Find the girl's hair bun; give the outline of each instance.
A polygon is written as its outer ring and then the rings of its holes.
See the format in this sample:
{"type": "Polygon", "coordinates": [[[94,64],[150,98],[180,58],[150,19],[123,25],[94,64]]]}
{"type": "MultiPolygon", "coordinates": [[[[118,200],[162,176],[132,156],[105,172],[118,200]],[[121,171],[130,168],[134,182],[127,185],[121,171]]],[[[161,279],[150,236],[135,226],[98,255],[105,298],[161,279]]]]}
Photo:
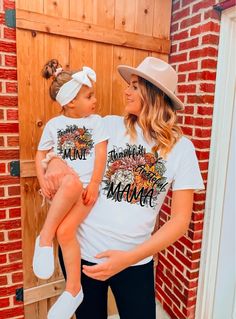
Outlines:
{"type": "Polygon", "coordinates": [[[54,76],[56,72],[57,68],[61,67],[61,65],[60,65],[58,60],[56,59],[51,59],[51,60],[47,62],[44,66],[42,70],[42,76],[47,79],[48,79],[54,76]]]}
{"type": "Polygon", "coordinates": [[[56,97],[62,85],[69,81],[73,77],[71,77],[73,72],[66,70],[68,71],[63,70],[58,60],[56,59],[50,59],[44,66],[42,70],[42,76],[47,79],[51,78],[52,76],[52,81],[49,88],[49,93],[52,100],[56,100],[56,97]]]}

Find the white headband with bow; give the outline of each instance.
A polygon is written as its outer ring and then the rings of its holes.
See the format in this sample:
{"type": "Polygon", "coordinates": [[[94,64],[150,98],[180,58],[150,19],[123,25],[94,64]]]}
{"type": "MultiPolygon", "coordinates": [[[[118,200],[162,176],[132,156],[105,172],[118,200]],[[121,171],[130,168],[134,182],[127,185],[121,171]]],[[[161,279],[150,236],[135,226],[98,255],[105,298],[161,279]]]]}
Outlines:
{"type": "Polygon", "coordinates": [[[80,90],[83,84],[89,87],[93,87],[92,86],[91,80],[95,82],[96,82],[96,74],[94,70],[90,68],[85,66],[82,71],[80,71],[72,75],[72,79],[64,84],[62,85],[57,94],[56,99],[58,103],[62,106],[66,105],[74,99],[80,90]]]}

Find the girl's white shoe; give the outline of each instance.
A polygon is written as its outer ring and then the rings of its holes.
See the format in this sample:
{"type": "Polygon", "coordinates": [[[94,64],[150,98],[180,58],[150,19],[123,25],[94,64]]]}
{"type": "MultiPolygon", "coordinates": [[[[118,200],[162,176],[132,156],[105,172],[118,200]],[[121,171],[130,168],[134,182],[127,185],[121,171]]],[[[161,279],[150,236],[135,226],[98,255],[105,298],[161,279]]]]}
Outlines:
{"type": "Polygon", "coordinates": [[[47,279],[51,277],[54,271],[54,259],[53,246],[45,246],[41,247],[39,244],[40,242],[40,237],[39,235],[36,239],[35,243],[35,247],[33,259],[33,269],[34,273],[38,278],[43,279],[47,279]]]}
{"type": "Polygon", "coordinates": [[[78,294],[77,294],[74,298],[71,293],[65,290],[62,294],[51,308],[48,313],[48,315],[47,319],[70,319],[73,315],[81,303],[83,299],[83,294],[82,287],[78,294]]]}

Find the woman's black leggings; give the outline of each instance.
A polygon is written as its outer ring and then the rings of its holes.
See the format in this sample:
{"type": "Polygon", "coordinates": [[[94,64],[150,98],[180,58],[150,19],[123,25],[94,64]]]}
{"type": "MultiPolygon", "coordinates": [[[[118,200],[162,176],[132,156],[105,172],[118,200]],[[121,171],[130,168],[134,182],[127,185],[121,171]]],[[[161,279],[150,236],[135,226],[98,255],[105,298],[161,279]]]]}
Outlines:
{"type": "MultiPolygon", "coordinates": [[[[84,299],[82,303],[76,311],[76,318],[81,319],[107,319],[107,303],[108,287],[110,286],[116,301],[120,319],[156,319],[155,310],[155,299],[154,284],[153,261],[150,261],[149,263],[137,266],[132,266],[124,270],[105,281],[101,281],[90,278],[83,273],[81,275],[81,279],[84,295],[84,299]]],[[[66,277],[65,269],[62,255],[59,249],[59,257],[64,276],[66,277]]],[[[82,260],[82,264],[91,265],[95,265],[92,263],[82,260]]]]}

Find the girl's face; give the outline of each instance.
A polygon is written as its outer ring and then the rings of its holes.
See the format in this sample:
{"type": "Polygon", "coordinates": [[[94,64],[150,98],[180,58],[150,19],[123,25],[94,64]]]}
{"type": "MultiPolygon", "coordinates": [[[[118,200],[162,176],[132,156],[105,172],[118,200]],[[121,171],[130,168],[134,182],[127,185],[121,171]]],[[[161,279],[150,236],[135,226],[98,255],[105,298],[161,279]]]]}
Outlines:
{"type": "Polygon", "coordinates": [[[92,114],[95,113],[96,104],[97,100],[94,93],[94,89],[92,86],[91,88],[84,85],[83,85],[80,90],[76,97],[73,101],[68,104],[69,108],[68,109],[68,115],[72,117],[87,117],[92,114]]]}
{"type": "Polygon", "coordinates": [[[138,76],[134,75],[131,76],[131,77],[129,86],[125,89],[125,110],[127,113],[139,116],[142,108],[142,101],[140,89],[138,81],[138,76]]]}

